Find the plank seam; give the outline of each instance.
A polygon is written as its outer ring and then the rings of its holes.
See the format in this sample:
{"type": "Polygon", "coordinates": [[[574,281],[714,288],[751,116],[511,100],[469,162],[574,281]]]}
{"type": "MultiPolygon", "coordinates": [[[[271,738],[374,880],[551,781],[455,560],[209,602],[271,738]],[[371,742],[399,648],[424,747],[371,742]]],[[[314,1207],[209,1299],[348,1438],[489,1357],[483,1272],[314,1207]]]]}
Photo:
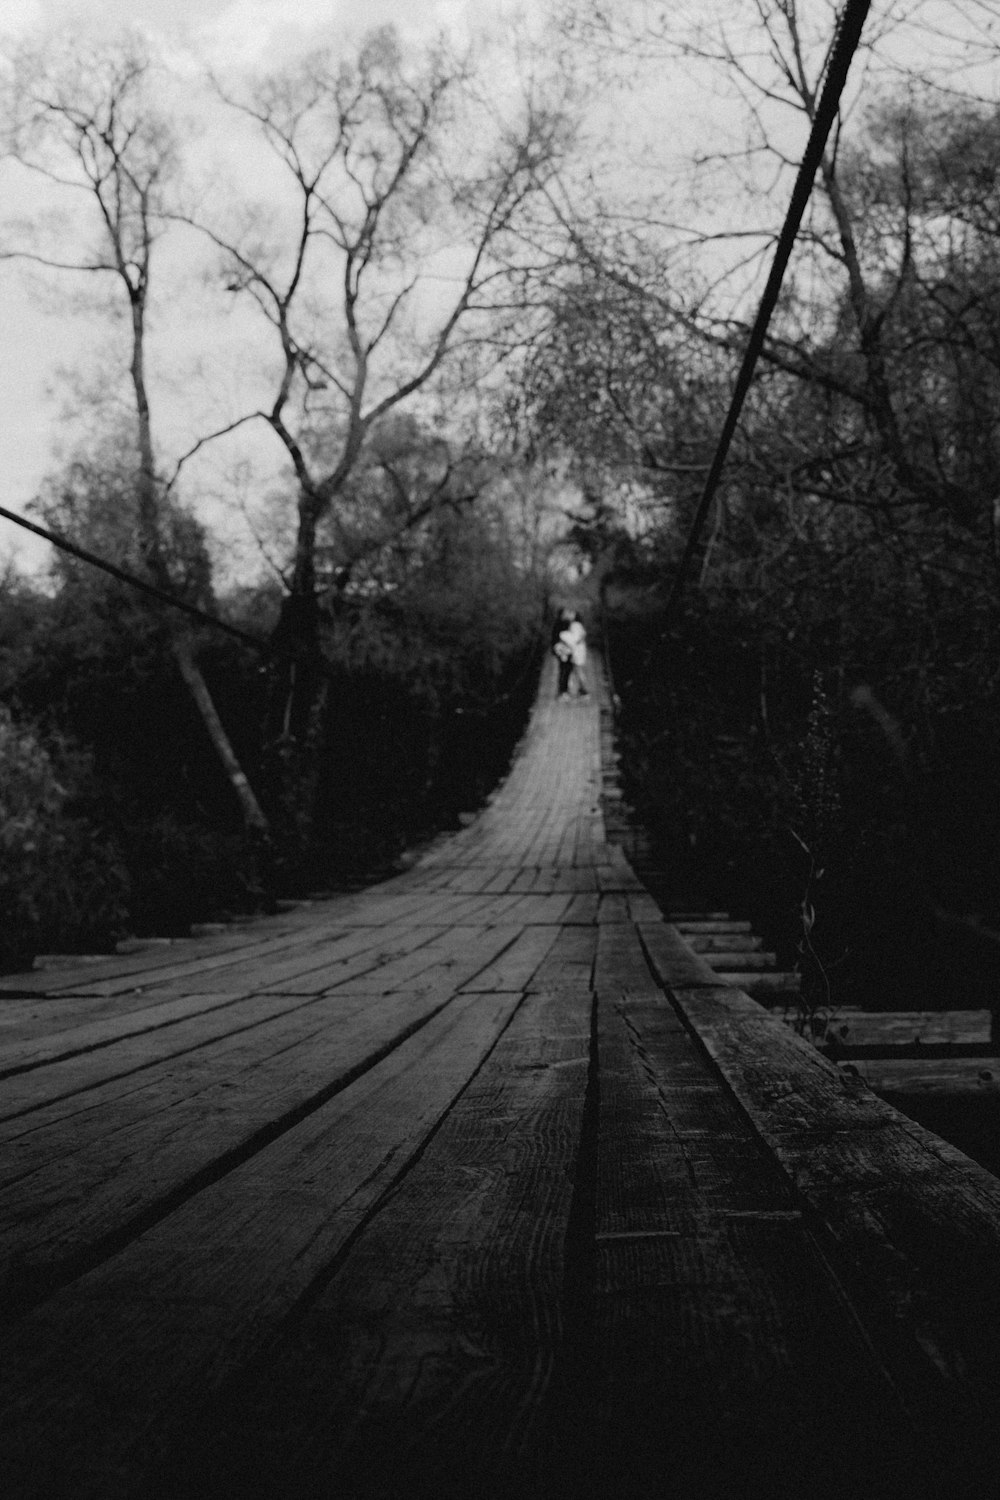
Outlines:
{"type": "MultiPolygon", "coordinates": [[[[527,996],[523,994],[511,1008],[509,1015],[471,1073],[412,1152],[402,1163],[383,1190],[364,1213],[327,1263],[300,1292],[276,1327],[273,1336],[234,1373],[213,1399],[219,1404],[232,1401],[244,1386],[251,1386],[269,1366],[275,1349],[296,1326],[316,1299],[336,1277],[357,1243],[380,1213],[387,1207],[402,1188],[407,1177],[415,1169],[462,1099],[486,1065],[526,1001],[527,996]]],[[[351,1197],[364,1185],[359,1182],[351,1197]]],[[[444,1003],[449,1005],[455,997],[444,1003]]]]}
{"type": "Polygon", "coordinates": [[[290,1110],[255,1131],[141,1211],[86,1247],[83,1251],[51,1266],[14,1269],[9,1285],[4,1289],[7,1305],[0,1317],[0,1325],[28,1312],[78,1278],[89,1273],[159,1223],[200,1192],[218,1182],[301,1123],[378,1064],[430,1022],[458,997],[453,994],[432,1010],[407,1025],[371,1053],[290,1110]]]}
{"type": "MultiPolygon", "coordinates": [[[[842,1255],[820,1211],[801,1190],[794,1174],[774,1149],[753,1113],[743,1101],[726,1072],[712,1053],[685,1008],[673,993],[672,987],[661,980],[664,994],[694,1042],[699,1052],[749,1126],[751,1132],[788,1184],[793,1201],[798,1207],[802,1229],[815,1256],[817,1265],[831,1292],[848,1316],[870,1358],[872,1369],[912,1430],[914,1444],[920,1444],[923,1424],[914,1402],[908,1398],[893,1370],[893,1351],[898,1342],[899,1331],[893,1327],[891,1310],[874,1297],[854,1297],[849,1289],[851,1279],[846,1268],[840,1269],[842,1255]],[[864,1314],[858,1302],[864,1302],[864,1314]]],[[[640,931],[639,938],[651,964],[652,960],[640,931]]]]}

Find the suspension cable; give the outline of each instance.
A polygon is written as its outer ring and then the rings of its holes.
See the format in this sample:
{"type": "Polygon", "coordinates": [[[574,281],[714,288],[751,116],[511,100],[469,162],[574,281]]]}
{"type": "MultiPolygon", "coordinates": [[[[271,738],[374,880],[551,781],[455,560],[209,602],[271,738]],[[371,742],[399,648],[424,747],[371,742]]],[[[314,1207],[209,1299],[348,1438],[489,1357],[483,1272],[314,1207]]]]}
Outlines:
{"type": "Polygon", "coordinates": [[[670,619],[679,601],[697,544],[718,487],[744,401],[747,396],[794,244],[837,111],[850,68],[872,0],[847,0],[831,51],[823,87],[769,273],[739,371],[730,404],[665,609],[666,620],[670,619]]]}
{"type": "Polygon", "coordinates": [[[252,647],[263,654],[271,654],[272,648],[268,642],[237,627],[101,557],[43,526],[0,506],[0,516],[44,539],[57,548],[170,606],[184,612],[202,623],[216,628],[252,647]]]}
{"type": "MultiPolygon", "coordinates": [[[[680,598],[697,544],[722,474],[740,414],[748,393],[796,238],[870,6],[872,0],[847,0],[833,45],[821,95],[758,311],[752,328],[726,416],[666,606],[666,616],[669,620],[680,598]]],[[[0,516],[44,539],[57,548],[180,611],[239,640],[265,655],[273,652],[271,644],[154,585],[44,527],[0,505],[0,516]]]]}

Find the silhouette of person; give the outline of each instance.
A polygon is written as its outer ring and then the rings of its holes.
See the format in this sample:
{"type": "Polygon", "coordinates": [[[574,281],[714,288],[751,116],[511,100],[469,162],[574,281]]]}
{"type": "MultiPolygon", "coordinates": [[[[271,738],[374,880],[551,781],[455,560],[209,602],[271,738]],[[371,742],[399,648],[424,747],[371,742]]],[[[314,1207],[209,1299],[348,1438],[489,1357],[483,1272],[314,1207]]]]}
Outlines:
{"type": "Polygon", "coordinates": [[[564,638],[573,618],[568,610],[562,608],[557,616],[553,628],[551,643],[551,648],[557,659],[557,681],[556,694],[559,699],[568,698],[570,677],[573,667],[572,644],[564,638]]]}
{"type": "Polygon", "coordinates": [[[584,669],[587,662],[587,642],[586,631],[579,613],[574,613],[568,627],[560,634],[560,641],[568,646],[570,651],[570,679],[577,696],[588,696],[588,691],[584,669]]]}

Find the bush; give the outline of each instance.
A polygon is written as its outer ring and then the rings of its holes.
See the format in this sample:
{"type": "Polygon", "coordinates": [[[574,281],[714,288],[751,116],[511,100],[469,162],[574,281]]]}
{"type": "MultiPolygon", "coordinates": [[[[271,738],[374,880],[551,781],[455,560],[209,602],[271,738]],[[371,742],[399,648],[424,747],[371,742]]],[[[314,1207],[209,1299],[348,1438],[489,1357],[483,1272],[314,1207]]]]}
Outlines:
{"type": "Polygon", "coordinates": [[[84,819],[67,815],[68,790],[58,774],[54,759],[31,728],[16,723],[8,710],[0,705],[0,967],[8,969],[25,966],[36,952],[55,947],[66,950],[109,947],[125,929],[129,881],[115,847],[84,819]]]}
{"type": "Polygon", "coordinates": [[[122,846],[131,877],[130,917],[133,930],[140,935],[174,936],[187,934],[192,922],[225,918],[230,913],[256,909],[260,904],[260,891],[254,853],[243,836],[183,822],[170,812],[125,825],[121,833],[122,846]]]}

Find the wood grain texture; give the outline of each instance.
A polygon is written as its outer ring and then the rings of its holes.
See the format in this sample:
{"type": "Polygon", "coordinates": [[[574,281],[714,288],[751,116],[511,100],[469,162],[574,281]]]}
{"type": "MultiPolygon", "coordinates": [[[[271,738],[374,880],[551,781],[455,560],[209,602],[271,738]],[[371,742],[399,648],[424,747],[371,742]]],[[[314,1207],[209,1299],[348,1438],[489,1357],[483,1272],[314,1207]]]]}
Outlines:
{"type": "Polygon", "coordinates": [[[607,698],[557,705],[549,663],[528,730],[505,783],[467,828],[435,842],[391,881],[223,932],[12,977],[1,1003],[0,1250],[8,1275],[0,1385],[0,1494],[21,1500],[606,1500],[811,1500],[869,1493],[881,1500],[945,1500],[995,1489],[1000,1406],[1000,1182],[892,1109],[714,970],[764,953],[755,936],[721,914],[694,916],[686,933],[663,919],[602,820],[609,726],[607,698]]]}
{"type": "Polygon", "coordinates": [[[224,1474],[266,1474],[265,1491],[278,1497],[310,1494],[491,1495],[500,1473],[504,1495],[535,1495],[551,1461],[553,1433],[548,1401],[560,1356],[565,1249],[587,1076],[591,1001],[585,993],[527,997],[490,1057],[454,1106],[413,1170],[356,1241],[338,1270],[254,1380],[236,1383],[209,1418],[212,1442],[192,1443],[187,1477],[211,1494],[224,1474]]]}
{"type": "Polygon", "coordinates": [[[969,1441],[995,1430],[1000,1407],[1000,1354],[994,1332],[1000,1327],[1000,1283],[985,1267],[1000,1263],[1000,1181],[957,1151],[901,1115],[738,992],[706,988],[673,991],[677,1002],[757,1131],[822,1226],[846,1285],[894,1377],[923,1420],[939,1428],[948,1422],[969,1441]]]}
{"type": "Polygon", "coordinates": [[[515,997],[461,997],[379,1064],[302,1122],[188,1201],[118,1254],[33,1310],[7,1331],[0,1383],[0,1475],[5,1495],[107,1497],[128,1477],[126,1494],[156,1494],[157,1473],[228,1377],[258,1356],[418,1151],[495,1044],[518,1002],[515,997]]]}
{"type": "Polygon", "coordinates": [[[985,1055],[976,1057],[900,1058],[853,1058],[842,1070],[853,1071],[875,1092],[917,1096],[938,1095],[953,1097],[968,1096],[1000,1096],[1000,1058],[985,1055]]]}
{"type": "Polygon", "coordinates": [[[585,1467],[598,1480],[593,1493],[656,1496],[668,1474],[672,1494],[778,1497],[859,1492],[859,1484],[880,1495],[897,1494],[896,1484],[915,1477],[915,1435],[903,1403],[858,1329],[810,1233],[790,1184],[733,1099],[720,1092],[716,1072],[666,1000],[610,1003],[600,1004],[600,1108],[592,1358],[596,1368],[585,1467]],[[850,1444],[829,1448],[829,1428],[816,1421],[816,1392],[821,1388],[827,1420],[851,1432],[850,1444]]]}
{"type": "MultiPolygon", "coordinates": [[[[817,1041],[834,1040],[844,1052],[856,1046],[893,1046],[919,1044],[936,1045],[977,1045],[990,1043],[990,1011],[984,1010],[905,1011],[875,1012],[840,1006],[829,1017],[821,1016],[822,1030],[817,1036],[817,1041]]],[[[794,1024],[794,1012],[783,1018],[790,1024],[794,1024]]]]}

